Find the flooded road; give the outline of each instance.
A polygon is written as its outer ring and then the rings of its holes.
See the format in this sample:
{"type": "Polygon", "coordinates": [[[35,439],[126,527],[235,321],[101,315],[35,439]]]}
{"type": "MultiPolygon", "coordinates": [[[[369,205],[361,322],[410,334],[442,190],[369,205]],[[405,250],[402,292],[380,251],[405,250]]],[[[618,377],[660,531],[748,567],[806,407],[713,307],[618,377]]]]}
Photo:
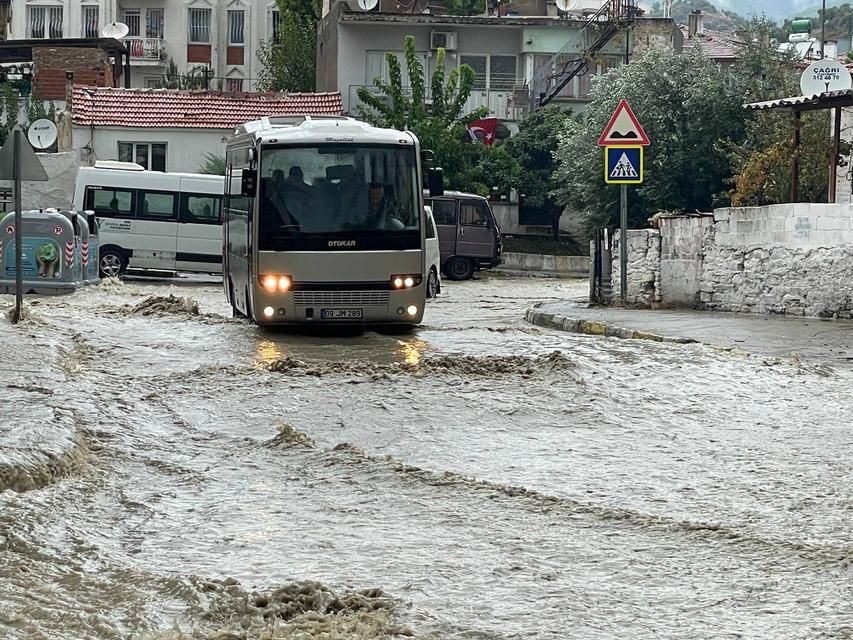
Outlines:
{"type": "Polygon", "coordinates": [[[29,301],[30,318],[16,329],[4,324],[0,437],[0,638],[462,638],[469,639],[780,638],[853,638],[853,504],[850,370],[818,363],[740,355],[706,347],[590,337],[540,329],[523,322],[524,310],[538,300],[585,299],[586,282],[488,277],[465,283],[446,283],[444,295],[429,304],[423,325],[410,335],[265,332],[231,317],[217,283],[109,283],[67,297],[29,301]]]}

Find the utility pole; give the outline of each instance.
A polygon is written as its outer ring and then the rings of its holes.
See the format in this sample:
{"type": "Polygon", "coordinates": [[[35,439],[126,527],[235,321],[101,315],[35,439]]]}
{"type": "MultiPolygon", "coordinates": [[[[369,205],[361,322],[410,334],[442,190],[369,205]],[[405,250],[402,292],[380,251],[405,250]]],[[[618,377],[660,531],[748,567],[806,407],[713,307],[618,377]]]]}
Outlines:
{"type": "Polygon", "coordinates": [[[825,58],[825,26],[826,20],[825,16],[826,8],[826,0],[822,0],[821,21],[821,44],[820,42],[821,59],[825,58]]]}

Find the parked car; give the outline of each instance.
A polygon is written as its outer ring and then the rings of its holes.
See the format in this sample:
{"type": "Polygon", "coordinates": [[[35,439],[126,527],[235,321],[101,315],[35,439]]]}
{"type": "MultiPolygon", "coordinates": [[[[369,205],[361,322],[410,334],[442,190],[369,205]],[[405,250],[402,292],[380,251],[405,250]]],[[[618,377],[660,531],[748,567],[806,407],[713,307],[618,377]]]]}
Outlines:
{"type": "Polygon", "coordinates": [[[435,298],[441,291],[441,257],[438,233],[430,206],[425,206],[426,230],[426,240],[425,244],[426,250],[427,280],[427,298],[435,298]]]}
{"type": "Polygon", "coordinates": [[[447,191],[440,197],[431,198],[425,193],[425,201],[431,208],[438,234],[443,271],[451,280],[463,280],[471,278],[476,270],[493,267],[500,264],[502,247],[500,231],[493,213],[486,198],[473,194],[455,191],[447,191]]]}

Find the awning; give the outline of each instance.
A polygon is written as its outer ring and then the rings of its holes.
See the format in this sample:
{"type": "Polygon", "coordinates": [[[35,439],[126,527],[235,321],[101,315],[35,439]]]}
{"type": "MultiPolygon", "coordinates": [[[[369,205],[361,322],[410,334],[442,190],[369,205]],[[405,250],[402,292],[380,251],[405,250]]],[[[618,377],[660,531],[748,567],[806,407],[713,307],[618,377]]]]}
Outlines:
{"type": "Polygon", "coordinates": [[[779,110],[808,111],[853,106],[853,89],[826,92],[818,95],[793,97],[745,104],[744,108],[757,111],[779,110]]]}

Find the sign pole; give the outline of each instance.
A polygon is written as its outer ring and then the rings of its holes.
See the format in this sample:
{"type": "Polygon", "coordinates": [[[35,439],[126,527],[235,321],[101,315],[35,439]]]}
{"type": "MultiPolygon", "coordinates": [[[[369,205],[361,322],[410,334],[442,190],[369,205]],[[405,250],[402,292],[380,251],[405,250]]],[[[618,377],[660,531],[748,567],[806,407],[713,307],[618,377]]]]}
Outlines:
{"type": "Polygon", "coordinates": [[[626,184],[622,184],[620,190],[620,268],[620,289],[621,299],[623,303],[627,303],[627,269],[628,259],[627,222],[627,203],[628,193],[626,184]]]}
{"type": "Polygon", "coordinates": [[[22,223],[23,219],[22,212],[21,175],[21,130],[16,128],[12,131],[13,139],[13,172],[15,203],[15,235],[16,293],[15,308],[12,323],[17,324],[21,318],[23,298],[22,255],[22,223]]]}

